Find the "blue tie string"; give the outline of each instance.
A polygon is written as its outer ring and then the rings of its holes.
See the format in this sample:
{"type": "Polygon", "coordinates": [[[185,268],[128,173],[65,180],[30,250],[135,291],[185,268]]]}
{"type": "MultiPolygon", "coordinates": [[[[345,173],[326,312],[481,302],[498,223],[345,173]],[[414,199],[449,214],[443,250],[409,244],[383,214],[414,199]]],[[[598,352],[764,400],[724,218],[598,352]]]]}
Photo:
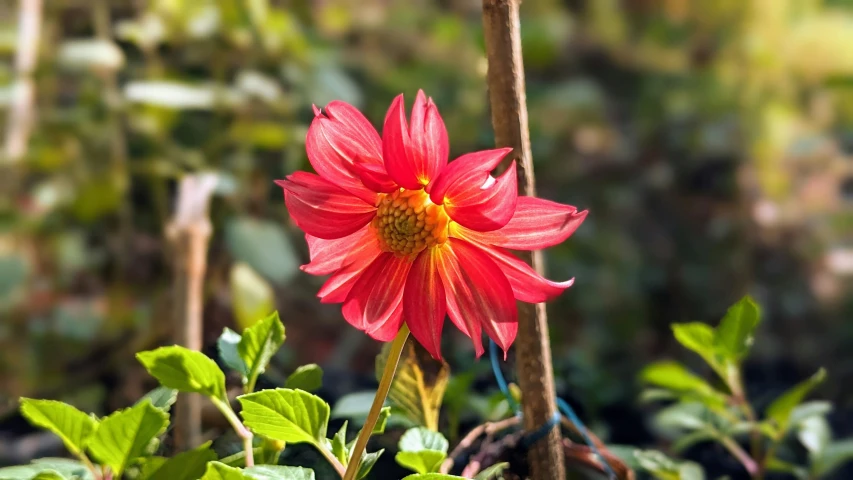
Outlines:
{"type": "MultiPolygon", "coordinates": [[[[561,398],[556,398],[558,409],[549,421],[537,429],[525,435],[522,441],[525,446],[529,447],[546,436],[553,428],[559,424],[561,418],[560,413],[566,416],[577,428],[587,445],[597,457],[604,467],[609,478],[616,479],[615,472],[590,437],[586,427],[576,414],[571,406],[561,398]]],[[[519,418],[522,414],[520,406],[511,393],[506,380],[501,369],[498,353],[498,347],[494,341],[490,340],[490,361],[496,381],[512,410],[519,418]]]]}

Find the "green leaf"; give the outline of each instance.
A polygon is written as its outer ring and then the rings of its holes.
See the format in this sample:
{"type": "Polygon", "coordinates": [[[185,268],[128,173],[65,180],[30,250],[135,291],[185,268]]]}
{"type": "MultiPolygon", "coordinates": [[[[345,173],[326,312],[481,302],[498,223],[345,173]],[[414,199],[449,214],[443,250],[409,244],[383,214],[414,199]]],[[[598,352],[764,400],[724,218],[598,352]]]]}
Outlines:
{"type": "Polygon", "coordinates": [[[54,470],[44,470],[46,471],[39,472],[36,476],[32,477],[32,480],[66,480],[66,477],[62,475],[58,472],[54,470]]]}
{"type": "Polygon", "coordinates": [[[422,450],[418,451],[402,451],[397,453],[395,457],[396,462],[404,467],[419,473],[427,473],[436,472],[446,457],[446,453],[438,450],[422,450]]]}
{"type": "Polygon", "coordinates": [[[80,461],[63,458],[54,458],[49,457],[35,460],[31,464],[27,465],[0,468],[0,479],[5,480],[30,480],[42,472],[57,472],[64,478],[69,478],[85,480],[92,480],[92,476],[88,469],[80,461]]]}
{"type": "Polygon", "coordinates": [[[330,445],[330,449],[333,455],[344,465],[348,464],[349,456],[349,452],[347,448],[346,433],[348,424],[345,420],[342,426],[332,439],[330,445]]]}
{"type": "Polygon", "coordinates": [[[261,276],[247,264],[239,262],[233,265],[230,272],[229,282],[235,318],[238,325],[241,329],[249,328],[259,320],[275,310],[275,298],[273,289],[266,279],[261,276]]]}
{"type": "Polygon", "coordinates": [[[391,414],[391,407],[383,407],[380,411],[379,415],[371,433],[372,435],[376,435],[383,434],[386,428],[389,418],[391,414]]]}
{"type": "Polygon", "coordinates": [[[266,368],[270,360],[283,343],[285,339],[285,330],[279,318],[278,312],[273,312],[266,317],[244,331],[241,339],[237,346],[238,354],[247,367],[246,381],[248,385],[254,385],[257,378],[266,368]]]}
{"type": "Polygon", "coordinates": [[[791,413],[789,421],[791,425],[796,425],[811,417],[818,416],[824,416],[832,410],[832,403],[825,401],[809,401],[796,406],[791,413]]]}
{"type": "Polygon", "coordinates": [[[331,414],[332,418],[350,418],[357,419],[362,423],[366,418],[376,393],[375,391],[367,391],[363,392],[358,392],[344,395],[336,402],[331,414]]]}
{"type": "Polygon", "coordinates": [[[823,453],[815,462],[812,468],[814,472],[814,477],[821,477],[830,473],[845,464],[853,460],[853,439],[844,440],[832,443],[825,448],[823,453]]]}
{"type": "MultiPolygon", "coordinates": [[[[226,242],[233,256],[240,262],[244,262],[254,270],[279,285],[286,285],[299,271],[299,259],[284,229],[280,223],[267,220],[260,220],[246,216],[229,221],[226,225],[225,230],[226,242]]],[[[260,312],[264,314],[269,312],[260,312]]]]}
{"type": "MultiPolygon", "coordinates": [[[[450,374],[449,365],[445,362],[438,362],[419,344],[410,337],[402,352],[399,364],[388,397],[390,405],[415,423],[434,431],[438,431],[438,417],[443,395],[447,386],[450,374]]],[[[381,377],[391,344],[387,343],[376,360],[376,372],[377,378],[381,377]]]]}
{"type": "Polygon", "coordinates": [[[659,451],[649,450],[635,450],[634,457],[639,464],[639,468],[650,473],[658,480],[704,480],[704,472],[700,465],[690,462],[677,462],[671,459],[659,451]]]}
{"type": "Polygon", "coordinates": [[[695,323],[671,324],[674,336],[679,343],[685,347],[698,354],[711,366],[717,371],[720,367],[720,363],[717,358],[717,351],[715,347],[715,329],[709,325],[703,323],[693,322],[695,323]]]}
{"type": "Polygon", "coordinates": [[[504,477],[502,477],[503,472],[504,472],[510,468],[510,464],[507,462],[502,462],[493,465],[481,471],[473,480],[499,480],[504,477]]]}
{"type": "Polygon", "coordinates": [[[370,472],[384,451],[384,448],[372,453],[367,453],[363,455],[360,463],[358,469],[356,476],[356,480],[360,480],[366,477],[370,472]]]}
{"type": "Polygon", "coordinates": [[[285,385],[287,388],[303,390],[309,392],[313,392],[322,387],[323,369],[316,364],[309,364],[298,367],[288,378],[285,385]]]}
{"type": "Polygon", "coordinates": [[[467,480],[463,477],[443,474],[437,473],[429,473],[425,474],[415,474],[407,476],[402,480],[467,480]]]}
{"type": "Polygon", "coordinates": [[[797,437],[810,454],[811,458],[816,458],[822,455],[824,450],[832,440],[832,434],[831,429],[826,419],[821,416],[812,416],[801,422],[797,432],[797,437]]]}
{"type": "Polygon", "coordinates": [[[116,476],[120,476],[132,460],[140,456],[151,441],[165,430],[168,424],[168,414],[154,406],[147,400],[130,408],[115,412],[102,420],[87,446],[95,458],[112,469],[116,476]]]}
{"type": "Polygon", "coordinates": [[[796,406],[800,404],[809,392],[813,389],[826,378],[826,370],[822,368],[808,379],[800,383],[787,391],[771,403],[766,412],[767,417],[775,422],[781,435],[784,435],[788,428],[791,415],[796,406]]]}
{"type": "Polygon", "coordinates": [[[137,358],[152,376],[156,378],[163,386],[190,393],[200,393],[207,396],[222,399],[225,395],[225,378],[223,373],[212,359],[200,352],[175,345],[137,353],[137,358]]]}
{"type": "Polygon", "coordinates": [[[433,450],[445,453],[448,451],[448,442],[442,434],[425,428],[420,427],[407,430],[401,438],[398,445],[400,451],[407,452],[416,452],[424,450],[433,450]]]}
{"type": "Polygon", "coordinates": [[[330,410],[328,404],[318,397],[303,391],[278,388],[274,390],[265,390],[237,397],[242,406],[241,414],[247,427],[259,434],[275,440],[279,440],[291,443],[310,443],[321,449],[325,439],[330,410]]]}
{"type": "Polygon", "coordinates": [[[314,472],[310,469],[301,467],[270,465],[256,465],[258,466],[249,467],[244,470],[244,473],[249,475],[256,480],[315,480],[314,472]]]}
{"type": "Polygon", "coordinates": [[[214,461],[207,464],[207,467],[203,475],[200,480],[257,480],[245,473],[240,469],[226,465],[220,462],[214,461]]]}
{"type": "Polygon", "coordinates": [[[217,346],[220,357],[225,364],[245,377],[248,373],[248,368],[238,352],[238,345],[242,338],[240,334],[226,327],[220,336],[217,341],[217,346]]]}
{"type": "Polygon", "coordinates": [[[211,442],[207,442],[202,445],[192,450],[180,453],[169,459],[148,473],[143,469],[142,480],[195,480],[201,477],[205,472],[207,463],[217,460],[217,453],[210,449],[211,442]]]}
{"type": "Polygon", "coordinates": [[[789,474],[794,476],[800,480],[806,480],[808,477],[808,471],[804,468],[794,464],[776,458],[772,458],[767,461],[767,471],[772,472],[780,472],[789,474]]]}
{"type": "Polygon", "coordinates": [[[153,390],[145,394],[137,403],[141,403],[147,399],[152,403],[152,405],[168,413],[171,407],[176,401],[178,392],[174,389],[165,387],[158,387],[153,390]]]}
{"type": "Polygon", "coordinates": [[[742,358],[748,351],[752,343],[754,331],[760,320],[760,313],[758,305],[748,295],[729,308],[716,331],[716,344],[722,353],[736,360],[742,358]]]}
{"type": "Polygon", "coordinates": [[[644,368],[641,372],[641,379],[648,383],[661,387],[667,388],[707,404],[710,407],[722,407],[725,403],[725,395],[715,389],[703,379],[693,374],[678,362],[666,361],[652,364],[644,368]]]}
{"type": "Polygon", "coordinates": [[[33,425],[49,430],[58,436],[63,442],[68,450],[75,455],[79,455],[84,451],[87,442],[97,427],[97,420],[72,406],[59,401],[22,398],[20,410],[22,415],[33,425]]]}

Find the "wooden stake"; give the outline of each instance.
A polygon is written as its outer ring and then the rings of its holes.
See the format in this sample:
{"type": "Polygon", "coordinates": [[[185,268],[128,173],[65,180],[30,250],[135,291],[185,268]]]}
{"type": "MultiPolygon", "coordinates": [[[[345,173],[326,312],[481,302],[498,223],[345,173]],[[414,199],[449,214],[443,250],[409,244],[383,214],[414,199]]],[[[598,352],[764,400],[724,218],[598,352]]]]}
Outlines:
{"type": "MultiPolygon", "coordinates": [[[[175,214],[166,231],[173,249],[174,269],[174,300],[175,304],[174,333],[176,344],[198,351],[202,350],[203,326],[203,288],[209,239],[211,234],[211,227],[208,215],[208,205],[218,178],[210,173],[184,176],[179,186],[175,214]]],[[[202,398],[195,394],[181,394],[178,399],[174,421],[175,447],[177,451],[185,451],[201,444],[202,398]]]]}
{"type": "MultiPolygon", "coordinates": [[[[518,189],[520,195],[535,195],[535,183],[529,134],[520,32],[519,0],[483,0],[483,16],[486,52],[488,61],[488,82],[492,120],[497,147],[513,147],[512,157],[518,161],[518,189]]],[[[556,412],[555,392],[546,312],[543,304],[529,304],[519,302],[519,328],[516,342],[519,385],[522,393],[525,430],[533,431],[548,423],[556,412]]],[[[555,427],[546,436],[531,447],[528,455],[532,480],[561,480],[565,478],[565,461],[559,428],[555,427]]],[[[519,256],[541,274],[543,270],[541,252],[523,252],[519,256]]]]}

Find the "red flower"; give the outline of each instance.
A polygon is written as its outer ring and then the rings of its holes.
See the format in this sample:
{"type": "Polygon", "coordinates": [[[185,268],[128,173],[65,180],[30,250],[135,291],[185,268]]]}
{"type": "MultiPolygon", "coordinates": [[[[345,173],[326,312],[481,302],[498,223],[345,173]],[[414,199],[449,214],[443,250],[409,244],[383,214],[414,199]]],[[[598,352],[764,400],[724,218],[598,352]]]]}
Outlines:
{"type": "Polygon", "coordinates": [[[323,113],[315,107],[315,116],[307,135],[307,155],[318,175],[299,171],[277,182],[284,190],[285,201],[294,223],[305,231],[312,261],[301,269],[314,275],[331,275],[318,294],[323,303],[343,303],[343,315],[350,324],[379,340],[391,341],[405,322],[416,339],[436,358],[441,358],[440,339],[446,313],[460,330],[473,340],[478,357],[483,353],[481,334],[484,330],[504,351],[512,344],[517,332],[516,300],[534,303],[554,298],[574,282],[553,282],[543,278],[506,249],[528,250],[541,249],[561,243],[577,229],[588,212],[535,197],[518,196],[515,163],[496,179],[489,174],[511,149],[489,150],[466,154],[449,163],[447,131],[435,105],[419,90],[408,125],[402,94],[394,100],[385,118],[382,138],[358,110],[342,101],[331,102],[323,113]]]}

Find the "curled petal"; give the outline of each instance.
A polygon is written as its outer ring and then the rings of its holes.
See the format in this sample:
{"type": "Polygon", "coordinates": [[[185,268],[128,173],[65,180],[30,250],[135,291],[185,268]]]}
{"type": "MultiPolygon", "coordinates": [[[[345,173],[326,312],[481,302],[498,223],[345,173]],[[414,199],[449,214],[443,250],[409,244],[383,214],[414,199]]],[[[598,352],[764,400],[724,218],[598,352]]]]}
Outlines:
{"type": "Polygon", "coordinates": [[[306,149],[310,163],[320,176],[370,203],[375,203],[376,194],[364,185],[351,166],[359,157],[364,162],[383,166],[381,154],[381,139],[372,125],[355,107],[340,101],[333,101],[326,106],[325,114],[314,106],[315,116],[306,136],[306,149]]]}
{"type": "Polygon", "coordinates": [[[363,184],[371,190],[375,192],[389,193],[394,191],[399,188],[386,172],[384,165],[366,162],[356,158],[353,168],[363,184]]]}
{"type": "Polygon", "coordinates": [[[374,216],[376,207],[364,201],[317,175],[304,172],[297,172],[284,179],[275,182],[284,189],[287,208],[296,225],[309,235],[324,239],[335,239],[349,235],[365,226],[374,216]]]}
{"type": "Polygon", "coordinates": [[[535,250],[547,248],[561,243],[571,236],[584,220],[588,212],[586,210],[578,212],[575,207],[533,197],[519,196],[517,202],[515,212],[509,222],[501,228],[490,232],[476,231],[460,225],[451,225],[451,236],[470,239],[483,244],[488,244],[516,250],[535,250]]]}
{"type": "Polygon", "coordinates": [[[439,252],[435,249],[427,249],[418,256],[414,263],[407,279],[404,293],[403,302],[405,321],[414,337],[427,349],[434,358],[441,360],[441,335],[447,310],[445,292],[443,284],[437,270],[437,259],[439,252]]]}
{"type": "Polygon", "coordinates": [[[450,239],[439,251],[439,259],[438,271],[446,292],[448,313],[454,324],[474,341],[476,354],[480,356],[484,352],[479,335],[484,330],[505,352],[514,340],[517,327],[517,309],[511,286],[502,271],[488,255],[475,245],[459,239],[450,239]]]}
{"type": "Polygon", "coordinates": [[[442,168],[447,164],[449,145],[446,129],[436,107],[431,100],[426,98],[423,91],[419,91],[413,109],[410,126],[407,122],[403,94],[396,97],[388,111],[383,128],[383,154],[386,169],[390,177],[399,185],[408,189],[420,189],[438,175],[442,168]]]}
{"type": "Polygon", "coordinates": [[[370,335],[384,336],[389,328],[385,323],[397,321],[396,312],[402,300],[406,278],[413,262],[407,257],[397,257],[392,253],[386,252],[379,255],[364,271],[352,287],[344,303],[342,310],[345,319],[352,325],[370,335]]]}
{"type": "Polygon", "coordinates": [[[499,178],[488,177],[486,183],[481,188],[466,190],[455,197],[445,196],[445,209],[451,219],[463,226],[476,231],[484,232],[498,229],[507,224],[514,214],[518,197],[517,191],[516,165],[514,161],[507,170],[499,178]]]}
{"type": "MultiPolygon", "coordinates": [[[[318,295],[321,299],[321,303],[341,303],[345,301],[347,296],[360,275],[382,252],[376,237],[369,227],[365,227],[369,232],[362,237],[358,238],[345,237],[353,242],[347,246],[346,254],[337,256],[335,261],[340,261],[341,266],[331,276],[319,290],[318,295]]],[[[318,239],[314,241],[329,242],[324,240],[318,239]]],[[[309,249],[312,248],[309,243],[309,249]]]]}
{"type": "Polygon", "coordinates": [[[502,248],[479,245],[481,249],[491,257],[506,276],[511,286],[516,299],[522,301],[530,303],[538,303],[548,301],[558,296],[574,283],[574,278],[564,282],[555,282],[545,279],[526,263],[502,248]]]}
{"type": "Polygon", "coordinates": [[[426,187],[432,201],[437,204],[444,204],[447,196],[456,201],[464,200],[467,195],[483,186],[488,178],[490,173],[512,149],[508,148],[497,149],[475,152],[463,155],[448,164],[436,179],[426,187]]]}

